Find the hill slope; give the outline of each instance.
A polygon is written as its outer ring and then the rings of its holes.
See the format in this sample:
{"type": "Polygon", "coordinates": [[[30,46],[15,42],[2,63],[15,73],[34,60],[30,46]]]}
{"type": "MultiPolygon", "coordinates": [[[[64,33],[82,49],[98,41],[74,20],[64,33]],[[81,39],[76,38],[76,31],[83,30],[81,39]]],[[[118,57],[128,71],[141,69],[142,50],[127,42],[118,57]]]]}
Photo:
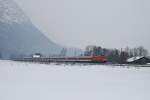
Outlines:
{"type": "Polygon", "coordinates": [[[13,0],[0,0],[0,51],[1,55],[5,58],[8,58],[15,55],[16,56],[25,55],[29,55],[33,53],[39,52],[46,55],[49,54],[55,54],[60,52],[61,48],[61,47],[51,41],[45,36],[32,24],[30,20],[19,7],[13,0]]]}

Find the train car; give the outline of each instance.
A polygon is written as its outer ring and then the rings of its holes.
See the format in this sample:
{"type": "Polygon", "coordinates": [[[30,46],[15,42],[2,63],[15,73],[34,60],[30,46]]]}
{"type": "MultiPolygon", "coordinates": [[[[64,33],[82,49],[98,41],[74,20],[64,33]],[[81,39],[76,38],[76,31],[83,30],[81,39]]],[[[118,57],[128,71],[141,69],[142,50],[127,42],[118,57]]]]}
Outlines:
{"type": "Polygon", "coordinates": [[[48,58],[49,60],[49,62],[74,62],[77,63],[75,62],[82,63],[103,63],[107,62],[107,58],[104,56],[82,56],[80,57],[52,57],[48,58]]]}

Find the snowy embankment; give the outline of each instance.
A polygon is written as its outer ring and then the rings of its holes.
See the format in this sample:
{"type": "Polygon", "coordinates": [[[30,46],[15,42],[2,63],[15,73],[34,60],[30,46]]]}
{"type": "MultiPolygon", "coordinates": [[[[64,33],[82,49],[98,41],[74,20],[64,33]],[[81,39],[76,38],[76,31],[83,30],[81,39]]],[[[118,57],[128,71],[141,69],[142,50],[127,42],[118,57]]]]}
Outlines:
{"type": "Polygon", "coordinates": [[[100,65],[90,65],[86,66],[76,65],[70,66],[72,65],[56,65],[52,64],[48,65],[42,64],[38,64],[24,63],[8,61],[0,61],[0,100],[150,100],[150,68],[131,68],[123,67],[125,68],[119,67],[115,67],[100,65]]]}

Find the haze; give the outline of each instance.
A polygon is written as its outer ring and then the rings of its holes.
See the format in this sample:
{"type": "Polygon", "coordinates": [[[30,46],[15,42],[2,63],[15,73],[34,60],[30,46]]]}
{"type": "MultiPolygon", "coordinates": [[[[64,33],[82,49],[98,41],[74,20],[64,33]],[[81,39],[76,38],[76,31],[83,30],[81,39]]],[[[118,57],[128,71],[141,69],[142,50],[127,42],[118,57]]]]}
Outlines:
{"type": "Polygon", "coordinates": [[[25,12],[31,19],[34,24],[46,35],[52,40],[57,43],[63,45],[71,47],[76,47],[83,48],[87,45],[98,45],[109,48],[120,48],[128,46],[133,47],[142,45],[150,50],[150,46],[149,45],[150,41],[149,36],[150,38],[150,15],[149,10],[150,12],[150,5],[149,7],[150,1],[148,0],[15,0],[25,12]]]}

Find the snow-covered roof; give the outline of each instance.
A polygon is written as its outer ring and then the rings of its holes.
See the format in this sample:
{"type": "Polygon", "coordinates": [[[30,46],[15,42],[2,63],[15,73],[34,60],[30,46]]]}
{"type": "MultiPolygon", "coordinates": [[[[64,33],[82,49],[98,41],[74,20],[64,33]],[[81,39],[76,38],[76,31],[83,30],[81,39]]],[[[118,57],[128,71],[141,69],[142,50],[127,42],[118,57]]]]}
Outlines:
{"type": "Polygon", "coordinates": [[[127,59],[127,62],[132,62],[139,59],[143,58],[145,56],[138,56],[134,57],[127,59]]]}

